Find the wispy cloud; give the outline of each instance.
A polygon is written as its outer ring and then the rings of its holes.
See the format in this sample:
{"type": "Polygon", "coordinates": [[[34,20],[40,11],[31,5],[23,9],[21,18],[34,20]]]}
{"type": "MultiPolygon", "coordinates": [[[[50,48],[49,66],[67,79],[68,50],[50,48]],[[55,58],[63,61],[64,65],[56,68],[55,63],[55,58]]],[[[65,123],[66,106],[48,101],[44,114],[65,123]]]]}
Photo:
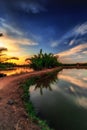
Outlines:
{"type": "Polygon", "coordinates": [[[0,17],[0,22],[5,22],[5,19],[0,17]]]}
{"type": "Polygon", "coordinates": [[[17,1],[15,5],[16,6],[18,6],[16,7],[23,11],[29,13],[37,14],[38,13],[47,11],[46,10],[46,9],[41,3],[41,2],[33,0],[34,1],[17,1]]]}
{"type": "Polygon", "coordinates": [[[71,40],[69,44],[71,46],[74,44],[75,40],[76,39],[72,40],[71,40]]]}
{"type": "Polygon", "coordinates": [[[23,36],[23,32],[22,32],[14,27],[13,27],[10,25],[4,22],[1,22],[2,28],[7,32],[5,33],[9,33],[9,32],[13,34],[20,35],[18,36],[23,36]]]}
{"type": "Polygon", "coordinates": [[[87,48],[87,43],[83,44],[81,44],[70,49],[69,49],[66,51],[61,52],[55,55],[58,55],[61,61],[66,62],[70,62],[68,61],[72,62],[76,62],[80,59],[84,58],[86,60],[85,58],[87,57],[87,51],[85,51],[87,48]]]}
{"type": "Polygon", "coordinates": [[[54,41],[51,43],[51,47],[53,47],[53,48],[58,46],[58,41],[54,41]]]}
{"type": "Polygon", "coordinates": [[[0,18],[0,31],[2,32],[4,36],[2,37],[0,37],[0,47],[3,47],[8,48],[8,51],[5,53],[9,56],[7,57],[12,56],[18,56],[20,59],[20,57],[22,58],[18,61],[19,63],[21,59],[24,59],[21,57],[24,57],[28,54],[30,53],[26,51],[31,45],[31,47],[33,46],[37,46],[39,43],[34,40],[29,38],[25,36],[24,32],[19,29],[18,28],[13,26],[4,19],[2,18],[0,18]]]}
{"type": "Polygon", "coordinates": [[[87,54],[87,51],[84,51],[81,53],[86,54],[87,54]]]}
{"type": "Polygon", "coordinates": [[[87,22],[86,22],[82,24],[77,26],[73,29],[73,32],[77,33],[75,34],[79,34],[83,35],[87,33],[87,22]]]}
{"type": "Polygon", "coordinates": [[[14,27],[4,19],[2,18],[0,18],[0,31],[1,31],[5,34],[10,36],[11,34],[11,36],[14,35],[12,36],[17,35],[15,36],[19,35],[17,36],[23,36],[25,34],[18,29],[19,28],[14,27]]]}
{"type": "MultiPolygon", "coordinates": [[[[68,31],[68,35],[67,33],[65,40],[66,38],[67,40],[71,38],[71,39],[68,44],[69,46],[70,44],[70,46],[74,44],[78,44],[79,43],[80,45],[83,40],[84,42],[84,37],[82,36],[87,35],[87,22],[84,23],[80,25],[75,26],[72,30],[71,29],[69,33],[68,31]]],[[[86,36],[85,39],[87,42],[86,36]]]]}
{"type": "MultiPolygon", "coordinates": [[[[58,45],[62,45],[61,44],[66,48],[64,49],[68,49],[65,47],[68,47],[69,45],[69,47],[83,43],[85,42],[83,41],[87,42],[87,39],[85,35],[87,35],[87,22],[84,23],[79,25],[78,25],[74,27],[63,35],[62,37],[58,39],[58,45]]],[[[55,45],[54,47],[56,47],[55,45]]]]}
{"type": "Polygon", "coordinates": [[[60,53],[58,54],[61,58],[63,56],[64,57],[72,55],[76,55],[74,54],[84,51],[82,50],[87,48],[87,43],[84,44],[82,44],[72,48],[66,51],[60,53]]]}
{"type": "MultiPolygon", "coordinates": [[[[63,48],[63,51],[61,47],[61,52],[56,55],[59,55],[61,61],[66,62],[70,62],[68,61],[72,62],[82,62],[80,61],[84,62],[86,61],[87,53],[86,49],[87,51],[87,22],[84,23],[76,26],[74,28],[69,31],[58,40],[58,44],[59,48],[62,44],[63,48]],[[77,61],[76,60],[77,58],[77,61]]],[[[55,44],[51,44],[53,45],[54,48],[55,46],[55,44]]]]}
{"type": "Polygon", "coordinates": [[[14,27],[11,25],[6,22],[8,21],[6,21],[2,18],[0,18],[0,26],[1,24],[0,29],[2,33],[3,33],[5,38],[7,38],[7,41],[9,38],[10,41],[14,41],[15,45],[16,44],[24,45],[35,46],[39,44],[35,41],[31,39],[25,37],[25,35],[23,31],[19,30],[19,29],[14,27]]]}

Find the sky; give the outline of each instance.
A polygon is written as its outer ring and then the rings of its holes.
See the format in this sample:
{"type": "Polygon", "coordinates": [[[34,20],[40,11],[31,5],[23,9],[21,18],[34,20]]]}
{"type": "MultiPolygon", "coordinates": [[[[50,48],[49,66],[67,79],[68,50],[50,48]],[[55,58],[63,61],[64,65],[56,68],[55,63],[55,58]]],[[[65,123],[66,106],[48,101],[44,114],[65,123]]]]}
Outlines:
{"type": "Polygon", "coordinates": [[[0,0],[0,33],[3,33],[4,37],[0,37],[0,47],[4,47],[8,49],[9,50],[5,53],[9,56],[7,57],[14,56],[18,57],[21,59],[17,62],[21,64],[24,63],[25,58],[33,56],[33,55],[38,53],[41,48],[43,49],[43,52],[50,53],[50,52],[59,56],[59,60],[64,63],[66,63],[87,62],[87,2],[83,0],[14,0],[16,1],[10,0],[0,0]]]}

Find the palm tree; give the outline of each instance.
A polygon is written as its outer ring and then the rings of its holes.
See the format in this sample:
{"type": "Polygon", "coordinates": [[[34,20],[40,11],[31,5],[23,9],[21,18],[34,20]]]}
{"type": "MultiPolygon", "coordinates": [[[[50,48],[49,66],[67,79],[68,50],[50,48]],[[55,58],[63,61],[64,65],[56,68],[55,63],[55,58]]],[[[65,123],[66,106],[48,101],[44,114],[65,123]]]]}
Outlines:
{"type": "Polygon", "coordinates": [[[51,68],[55,67],[59,65],[59,63],[56,57],[51,53],[47,54],[48,53],[43,53],[42,50],[41,48],[39,54],[32,56],[34,57],[28,58],[24,61],[30,61],[29,67],[34,69],[35,70],[41,70],[45,68],[51,68]]]}
{"type": "Polygon", "coordinates": [[[3,61],[7,59],[2,57],[5,56],[3,55],[7,55],[2,53],[5,51],[7,51],[7,48],[1,47],[0,48],[0,63],[3,62],[5,62],[3,61]]]}
{"type": "Polygon", "coordinates": [[[40,58],[43,57],[42,49],[40,49],[40,54],[39,52],[40,58]]]}
{"type": "Polygon", "coordinates": [[[3,35],[3,33],[0,33],[0,37],[4,36],[3,35]]]}

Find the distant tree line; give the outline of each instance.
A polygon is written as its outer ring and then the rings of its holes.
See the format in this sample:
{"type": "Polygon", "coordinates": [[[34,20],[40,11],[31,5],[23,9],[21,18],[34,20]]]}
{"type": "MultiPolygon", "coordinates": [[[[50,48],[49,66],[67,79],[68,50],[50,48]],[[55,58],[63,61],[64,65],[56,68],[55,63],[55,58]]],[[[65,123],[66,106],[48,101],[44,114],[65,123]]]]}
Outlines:
{"type": "MultiPolygon", "coordinates": [[[[8,51],[8,49],[4,47],[0,47],[0,69],[3,69],[16,66],[16,65],[17,64],[13,63],[7,61],[11,60],[9,61],[14,60],[19,60],[19,58],[17,57],[9,57],[5,54],[3,53],[6,51],[8,51]]],[[[0,37],[4,36],[3,33],[0,33],[0,37]]]]}
{"type": "Polygon", "coordinates": [[[4,69],[16,66],[16,65],[17,64],[13,63],[7,61],[14,60],[19,60],[19,58],[17,57],[11,57],[7,58],[9,57],[5,54],[3,53],[6,51],[8,51],[8,49],[3,47],[0,47],[0,69],[4,69]]]}

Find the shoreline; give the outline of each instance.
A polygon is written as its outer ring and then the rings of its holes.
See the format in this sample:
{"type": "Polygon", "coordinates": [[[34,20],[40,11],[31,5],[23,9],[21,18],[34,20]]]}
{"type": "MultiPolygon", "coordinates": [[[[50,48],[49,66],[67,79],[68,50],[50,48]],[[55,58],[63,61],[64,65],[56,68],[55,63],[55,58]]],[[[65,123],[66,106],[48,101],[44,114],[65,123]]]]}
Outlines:
{"type": "Polygon", "coordinates": [[[61,67],[57,67],[57,68],[48,69],[40,71],[34,71],[29,73],[14,75],[0,78],[0,129],[5,130],[5,129],[8,130],[8,129],[15,130],[40,130],[39,126],[31,121],[28,117],[24,107],[23,101],[22,101],[21,97],[23,93],[23,91],[20,87],[20,83],[24,83],[26,80],[31,78],[32,77],[40,76],[45,74],[48,73],[59,70],[63,69],[61,67]]]}

